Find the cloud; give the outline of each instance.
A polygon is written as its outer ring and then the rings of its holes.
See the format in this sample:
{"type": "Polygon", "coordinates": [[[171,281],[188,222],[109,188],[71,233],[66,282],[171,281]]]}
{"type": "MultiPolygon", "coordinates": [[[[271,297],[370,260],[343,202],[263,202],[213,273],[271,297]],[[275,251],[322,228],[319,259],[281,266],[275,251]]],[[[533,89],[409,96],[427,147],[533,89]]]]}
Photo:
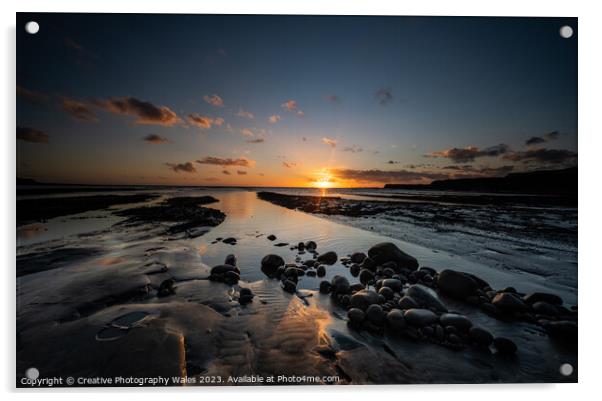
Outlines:
{"type": "Polygon", "coordinates": [[[248,159],[245,157],[238,158],[236,159],[208,156],[203,158],[195,161],[200,164],[228,166],[253,167],[255,165],[255,161],[248,159]]]}
{"type": "Polygon", "coordinates": [[[19,140],[35,143],[49,143],[49,136],[45,133],[41,131],[32,128],[24,127],[20,127],[18,126],[16,130],[16,138],[19,140]]]}
{"type": "Polygon", "coordinates": [[[223,118],[219,117],[213,120],[213,125],[218,126],[216,127],[221,127],[224,123],[225,122],[223,118]]]}
{"type": "Polygon", "coordinates": [[[268,118],[268,122],[272,124],[274,124],[281,120],[281,117],[275,113],[268,118]]]}
{"type": "Polygon", "coordinates": [[[257,138],[255,139],[250,139],[245,142],[249,143],[254,144],[266,142],[264,138],[257,138]]]}
{"type": "Polygon", "coordinates": [[[249,128],[242,128],[241,131],[242,135],[248,137],[252,137],[254,136],[254,132],[249,128]]]}
{"type": "Polygon", "coordinates": [[[545,143],[545,142],[557,139],[559,136],[559,132],[557,131],[553,131],[541,136],[534,136],[526,140],[525,144],[528,146],[540,144],[545,143]]]}
{"type": "Polygon", "coordinates": [[[247,172],[246,171],[238,170],[235,172],[239,175],[247,175],[247,172]]]}
{"type": "Polygon", "coordinates": [[[376,169],[366,170],[344,169],[333,169],[329,171],[339,179],[349,180],[353,180],[366,183],[370,182],[391,183],[416,182],[420,181],[444,179],[449,178],[449,174],[434,172],[424,172],[405,170],[382,170],[376,169]]]}
{"type": "Polygon", "coordinates": [[[96,114],[88,104],[83,102],[79,101],[66,97],[61,97],[59,103],[62,109],[68,113],[75,119],[80,121],[91,122],[98,122],[99,120],[96,114]]]}
{"type": "Polygon", "coordinates": [[[438,158],[447,158],[457,163],[471,162],[480,157],[490,157],[499,156],[508,153],[510,150],[508,145],[502,144],[501,144],[483,149],[480,149],[474,146],[470,146],[465,148],[452,148],[441,151],[434,152],[424,155],[425,157],[438,158]]]}
{"type": "Polygon", "coordinates": [[[397,161],[390,160],[386,163],[389,164],[398,164],[401,162],[397,161]]]}
{"type": "Polygon", "coordinates": [[[340,97],[334,94],[330,94],[325,96],[325,100],[335,103],[340,101],[340,97]]]}
{"type": "Polygon", "coordinates": [[[390,104],[393,100],[393,96],[392,92],[390,88],[380,88],[375,94],[375,96],[380,105],[386,105],[390,104]]]}
{"type": "Polygon", "coordinates": [[[168,139],[155,134],[150,134],[145,137],[142,139],[148,143],[153,144],[163,144],[170,143],[172,142],[168,139]]]}
{"type": "Polygon", "coordinates": [[[513,161],[520,161],[526,163],[545,163],[554,164],[573,163],[577,161],[577,153],[572,151],[566,150],[552,149],[540,148],[538,149],[530,149],[526,151],[514,152],[504,155],[502,159],[513,161]]]}
{"type": "Polygon", "coordinates": [[[451,165],[440,167],[444,170],[449,170],[467,174],[476,174],[476,176],[495,176],[506,175],[514,170],[514,166],[510,165],[506,165],[498,167],[475,167],[471,165],[451,165]]]}
{"type": "Polygon", "coordinates": [[[214,120],[210,117],[198,115],[199,114],[193,113],[195,114],[189,114],[187,119],[190,124],[199,128],[204,129],[210,129],[214,123],[214,120]]]}
{"type": "Polygon", "coordinates": [[[341,150],[345,152],[358,153],[363,151],[363,148],[354,144],[355,145],[350,146],[346,146],[341,150]]]}
{"type": "Polygon", "coordinates": [[[327,137],[323,137],[322,140],[322,142],[334,148],[335,147],[337,146],[337,141],[333,139],[327,137]]]}
{"type": "Polygon", "coordinates": [[[169,108],[165,106],[157,106],[149,102],[140,100],[132,97],[123,97],[119,98],[112,98],[105,100],[97,100],[93,103],[98,107],[107,112],[120,115],[124,115],[136,117],[135,124],[144,125],[153,125],[172,126],[180,122],[178,116],[169,108]]]}
{"type": "Polygon", "coordinates": [[[44,103],[48,101],[50,97],[44,93],[32,90],[27,89],[21,86],[17,85],[16,88],[17,95],[22,97],[31,103],[36,104],[40,104],[44,103]]]}
{"type": "Polygon", "coordinates": [[[283,108],[287,111],[295,114],[299,117],[303,117],[304,116],[304,112],[298,108],[298,103],[294,100],[289,100],[285,102],[280,106],[283,108]]]}
{"type": "Polygon", "coordinates": [[[204,101],[214,106],[218,107],[222,107],[224,106],[224,102],[222,98],[218,95],[216,94],[212,94],[214,95],[204,95],[203,98],[204,101]]]}
{"type": "Polygon", "coordinates": [[[241,108],[240,108],[236,114],[236,116],[243,118],[252,119],[254,119],[254,115],[252,113],[241,108]]]}
{"type": "Polygon", "coordinates": [[[303,138],[302,136],[302,141],[306,142],[307,140],[308,139],[304,136],[303,138]]]}
{"type": "Polygon", "coordinates": [[[293,168],[297,166],[297,163],[293,162],[282,162],[282,166],[288,168],[293,168]]]}
{"type": "Polygon", "coordinates": [[[231,175],[231,174],[228,170],[224,170],[223,169],[222,174],[227,175],[231,175]]]}
{"type": "Polygon", "coordinates": [[[191,162],[186,162],[184,163],[165,163],[165,165],[169,167],[172,170],[177,173],[182,172],[190,173],[194,173],[196,172],[196,168],[194,166],[191,162]]]}

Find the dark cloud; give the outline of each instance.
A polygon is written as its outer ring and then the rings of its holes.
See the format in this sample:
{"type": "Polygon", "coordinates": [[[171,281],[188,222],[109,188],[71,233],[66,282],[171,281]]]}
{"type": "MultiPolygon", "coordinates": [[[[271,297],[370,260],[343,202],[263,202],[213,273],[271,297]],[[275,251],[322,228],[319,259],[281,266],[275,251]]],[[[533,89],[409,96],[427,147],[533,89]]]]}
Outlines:
{"type": "Polygon", "coordinates": [[[553,149],[539,148],[541,149],[532,149],[520,152],[513,152],[503,156],[504,160],[519,161],[526,163],[535,163],[556,164],[573,163],[577,161],[577,153],[569,150],[553,149]]]}
{"type": "Polygon", "coordinates": [[[355,145],[351,145],[353,146],[347,146],[341,149],[345,152],[358,153],[363,151],[363,148],[359,146],[355,145]]]}
{"type": "Polygon", "coordinates": [[[231,174],[228,170],[224,170],[223,169],[222,174],[227,175],[231,175],[231,174]]]}
{"type": "Polygon", "coordinates": [[[143,138],[143,140],[151,144],[163,144],[170,143],[172,142],[168,139],[155,134],[150,134],[143,138]]]}
{"type": "Polygon", "coordinates": [[[49,96],[41,92],[36,91],[27,89],[21,86],[17,85],[16,90],[18,95],[22,97],[31,103],[35,104],[39,104],[46,103],[50,98],[49,96]]]}
{"type": "Polygon", "coordinates": [[[22,127],[18,126],[16,130],[16,136],[18,140],[36,143],[49,143],[49,136],[45,133],[39,130],[33,129],[34,128],[22,127]]]}
{"type": "Polygon", "coordinates": [[[325,98],[327,101],[335,103],[340,101],[340,97],[338,95],[334,94],[330,94],[330,95],[325,96],[325,98]]]}
{"type": "Polygon", "coordinates": [[[297,166],[297,163],[293,162],[282,162],[282,166],[288,168],[293,168],[297,166]]]}
{"type": "MultiPolygon", "coordinates": [[[[498,167],[475,167],[471,165],[451,165],[447,166],[443,166],[442,169],[445,170],[451,170],[460,173],[467,174],[471,174],[474,176],[495,176],[506,175],[514,170],[514,166],[510,165],[506,165],[498,167]]],[[[463,177],[467,177],[466,175],[463,177]]]]}
{"type": "Polygon", "coordinates": [[[447,158],[456,163],[460,163],[471,162],[480,157],[493,157],[502,155],[508,153],[510,150],[509,146],[504,144],[501,144],[494,146],[483,149],[480,149],[474,146],[470,146],[465,148],[452,148],[441,151],[433,152],[425,155],[425,157],[440,158],[447,158]]]}
{"type": "Polygon", "coordinates": [[[400,183],[407,182],[415,182],[428,181],[442,179],[447,179],[451,175],[437,172],[425,172],[405,170],[381,170],[377,169],[367,170],[341,169],[334,169],[329,171],[339,179],[352,180],[360,182],[400,183]]]}
{"type": "Polygon", "coordinates": [[[75,119],[80,121],[91,122],[98,122],[99,120],[96,114],[89,104],[73,99],[66,97],[61,97],[59,100],[60,107],[66,112],[71,115],[75,119]]]}
{"type": "Polygon", "coordinates": [[[114,114],[132,116],[136,117],[135,123],[142,125],[153,125],[172,126],[180,122],[178,116],[169,108],[165,106],[157,106],[149,102],[140,100],[132,97],[123,97],[121,98],[112,98],[104,100],[97,100],[93,103],[101,109],[114,114]]]}
{"type": "Polygon", "coordinates": [[[397,164],[401,163],[398,161],[390,160],[386,163],[389,164],[397,164]]]}
{"type": "Polygon", "coordinates": [[[255,165],[255,161],[243,157],[235,159],[215,157],[211,156],[208,156],[203,158],[195,161],[200,164],[205,164],[225,166],[253,167],[255,165]]]}
{"type": "Polygon", "coordinates": [[[261,143],[265,142],[265,139],[263,138],[259,138],[255,139],[251,139],[246,141],[248,143],[261,143]]]}
{"type": "Polygon", "coordinates": [[[390,104],[393,100],[393,96],[392,92],[390,88],[380,88],[375,94],[375,96],[380,105],[386,105],[390,104]]]}
{"type": "Polygon", "coordinates": [[[246,171],[238,170],[236,171],[238,175],[247,175],[247,172],[246,171]]]}
{"type": "Polygon", "coordinates": [[[194,166],[191,162],[187,162],[183,163],[165,163],[165,165],[169,167],[172,170],[177,173],[180,172],[192,173],[196,172],[196,168],[194,166]]]}
{"type": "Polygon", "coordinates": [[[526,140],[525,144],[528,146],[540,144],[544,143],[548,141],[555,140],[559,137],[559,132],[557,131],[553,131],[541,136],[534,136],[526,140]]]}

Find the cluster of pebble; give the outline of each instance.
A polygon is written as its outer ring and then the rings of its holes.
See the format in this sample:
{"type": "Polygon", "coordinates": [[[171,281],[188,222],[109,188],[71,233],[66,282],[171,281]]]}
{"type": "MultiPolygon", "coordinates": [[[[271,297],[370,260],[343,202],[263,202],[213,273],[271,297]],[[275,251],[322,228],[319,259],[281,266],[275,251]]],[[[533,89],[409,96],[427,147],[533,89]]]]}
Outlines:
{"type": "MultiPolygon", "coordinates": [[[[237,266],[237,257],[230,253],[225,259],[224,264],[216,266],[211,269],[209,279],[212,281],[216,281],[225,283],[229,285],[236,285],[240,279],[240,271],[237,266]]],[[[243,305],[252,302],[254,295],[250,288],[240,288],[238,302],[243,305]]]]}

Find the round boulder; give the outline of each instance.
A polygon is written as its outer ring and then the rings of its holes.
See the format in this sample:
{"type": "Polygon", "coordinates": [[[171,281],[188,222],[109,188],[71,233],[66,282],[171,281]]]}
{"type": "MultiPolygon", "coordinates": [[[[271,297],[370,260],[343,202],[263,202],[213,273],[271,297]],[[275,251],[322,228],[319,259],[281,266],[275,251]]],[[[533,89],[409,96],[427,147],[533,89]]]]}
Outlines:
{"type": "Polygon", "coordinates": [[[439,273],[437,281],[438,288],[445,294],[451,297],[459,299],[463,299],[476,294],[477,289],[479,289],[477,282],[469,275],[465,273],[449,269],[445,269],[439,273]]]}
{"type": "Polygon", "coordinates": [[[524,301],[515,294],[505,292],[507,293],[499,293],[493,298],[492,303],[496,307],[503,312],[512,313],[518,312],[522,312],[526,310],[527,306],[524,301]]]}
{"type": "Polygon", "coordinates": [[[318,262],[326,264],[331,265],[335,264],[337,262],[338,258],[337,254],[333,251],[330,251],[320,255],[317,257],[318,262]]]}
{"type": "Polygon", "coordinates": [[[404,317],[404,313],[397,309],[393,309],[395,310],[390,311],[386,316],[387,323],[389,327],[396,331],[402,331],[406,326],[406,321],[404,317]]]}
{"type": "Polygon", "coordinates": [[[469,329],[469,335],[472,340],[479,346],[487,347],[493,342],[493,337],[490,332],[484,329],[479,327],[474,326],[469,329]]]}
{"type": "Polygon", "coordinates": [[[368,290],[361,290],[351,296],[350,304],[352,308],[356,308],[358,309],[365,310],[371,305],[378,303],[378,295],[376,292],[368,290]]]}
{"type": "Polygon", "coordinates": [[[445,313],[440,316],[440,321],[442,326],[444,327],[448,326],[452,326],[462,332],[466,332],[472,327],[472,323],[466,316],[458,314],[452,313],[445,313]]]}
{"type": "Polygon", "coordinates": [[[335,294],[348,294],[350,291],[350,284],[348,280],[344,276],[336,275],[332,278],[331,282],[332,286],[332,292],[335,294]]]}
{"type": "Polygon", "coordinates": [[[261,261],[261,266],[262,270],[266,275],[270,276],[274,274],[280,266],[285,266],[285,261],[281,256],[273,254],[265,255],[261,261]]]}
{"type": "Polygon", "coordinates": [[[443,312],[447,312],[447,309],[436,293],[436,292],[429,288],[423,285],[419,284],[414,284],[407,289],[406,294],[415,300],[421,308],[433,308],[438,311],[443,312]]]}
{"type": "Polygon", "coordinates": [[[390,261],[396,262],[399,267],[412,270],[416,270],[418,267],[418,261],[413,257],[400,250],[396,245],[390,242],[384,242],[375,245],[369,249],[368,256],[375,261],[378,266],[390,261]]]}
{"type": "Polygon", "coordinates": [[[420,327],[432,324],[438,321],[438,317],[435,313],[430,310],[426,309],[410,309],[404,312],[404,317],[405,321],[411,325],[415,326],[420,327]]]}
{"type": "Polygon", "coordinates": [[[507,355],[511,355],[516,353],[517,349],[517,347],[515,343],[511,340],[506,338],[500,337],[498,337],[493,340],[493,343],[499,354],[507,355]]]}

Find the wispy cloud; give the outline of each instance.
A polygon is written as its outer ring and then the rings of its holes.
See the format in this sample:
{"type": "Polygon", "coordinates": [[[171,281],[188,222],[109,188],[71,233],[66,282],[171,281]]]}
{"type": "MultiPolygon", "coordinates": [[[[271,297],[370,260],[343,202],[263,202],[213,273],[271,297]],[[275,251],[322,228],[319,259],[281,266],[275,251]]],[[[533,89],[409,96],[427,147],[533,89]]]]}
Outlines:
{"type": "Polygon", "coordinates": [[[120,98],[112,98],[104,100],[98,100],[94,101],[94,105],[109,113],[120,115],[132,116],[136,118],[134,123],[141,125],[150,125],[173,126],[181,121],[173,110],[165,106],[157,106],[147,101],[143,101],[132,97],[122,97],[120,98]]]}
{"type": "Polygon", "coordinates": [[[281,120],[281,117],[275,113],[268,118],[268,122],[272,124],[274,124],[281,120]]]}
{"type": "Polygon", "coordinates": [[[335,147],[337,146],[337,141],[333,139],[327,137],[323,137],[322,140],[322,142],[334,148],[335,147]]]}
{"type": "Polygon", "coordinates": [[[216,94],[212,94],[214,95],[204,95],[203,98],[204,101],[216,107],[222,107],[224,106],[224,102],[222,98],[218,95],[216,94]]]}
{"type": "Polygon", "coordinates": [[[245,142],[252,144],[256,144],[265,142],[265,139],[263,138],[258,138],[254,139],[250,139],[245,142]]]}
{"type": "Polygon", "coordinates": [[[242,129],[241,130],[241,134],[246,137],[252,137],[256,134],[249,128],[244,128],[242,129]]]}
{"type": "Polygon", "coordinates": [[[503,159],[513,161],[520,161],[526,163],[537,163],[556,164],[573,163],[577,161],[577,153],[572,151],[560,149],[552,149],[541,148],[537,149],[530,149],[526,151],[514,152],[509,153],[503,156],[503,159]]]}
{"type": "Polygon", "coordinates": [[[303,111],[299,109],[297,102],[294,100],[288,100],[281,105],[282,108],[289,112],[293,113],[299,117],[303,117],[304,116],[304,112],[303,111]]]}
{"type": "Polygon", "coordinates": [[[297,166],[297,163],[295,162],[282,162],[282,166],[288,168],[293,168],[297,166]]]}
{"type": "Polygon", "coordinates": [[[470,146],[465,148],[452,148],[441,151],[432,152],[425,155],[425,157],[438,158],[447,158],[457,163],[462,163],[474,161],[476,158],[485,157],[493,157],[502,155],[508,153],[510,149],[508,145],[501,144],[483,149],[474,146],[470,146]]]}
{"type": "Polygon", "coordinates": [[[227,175],[231,175],[230,171],[226,170],[224,170],[223,169],[222,174],[227,175]]]}
{"type": "Polygon", "coordinates": [[[449,178],[449,174],[434,172],[425,172],[405,170],[383,170],[375,169],[367,170],[345,169],[332,169],[330,172],[340,179],[349,180],[354,180],[361,183],[368,183],[372,182],[387,183],[421,182],[449,178]]]}
{"type": "Polygon", "coordinates": [[[35,143],[49,143],[49,136],[45,133],[39,130],[27,127],[21,127],[17,126],[16,133],[16,138],[19,140],[35,143]]]}
{"type": "Polygon", "coordinates": [[[87,103],[66,97],[61,97],[59,100],[59,104],[62,109],[69,114],[75,119],[79,121],[90,122],[98,122],[99,120],[96,114],[90,105],[87,103]]]}
{"type": "Polygon", "coordinates": [[[557,139],[559,136],[559,132],[557,131],[553,131],[541,136],[534,136],[526,140],[525,144],[528,146],[536,145],[544,143],[553,140],[557,139]]]}
{"type": "Polygon", "coordinates": [[[345,152],[358,153],[363,151],[363,148],[355,144],[351,146],[346,146],[341,150],[345,152]]]}
{"type": "Polygon", "coordinates": [[[165,163],[165,165],[175,172],[177,173],[181,172],[190,173],[194,173],[196,172],[196,168],[194,166],[191,162],[187,162],[183,163],[165,163]]]}
{"type": "Polygon", "coordinates": [[[33,104],[42,104],[48,101],[51,97],[46,94],[41,92],[28,89],[18,85],[16,87],[17,94],[33,104]]]}
{"type": "Polygon", "coordinates": [[[393,94],[391,89],[389,88],[380,88],[375,94],[375,96],[379,104],[384,106],[390,104],[393,100],[393,94]]]}
{"type": "Polygon", "coordinates": [[[144,141],[151,144],[163,144],[170,143],[172,142],[168,139],[155,134],[149,134],[143,138],[144,141]]]}
{"type": "Polygon", "coordinates": [[[238,170],[235,172],[239,175],[247,175],[247,171],[239,170],[238,170]]]}
{"type": "Polygon", "coordinates": [[[338,95],[334,94],[329,94],[331,95],[327,95],[324,97],[327,101],[335,103],[340,101],[340,97],[338,95]]]}
{"type": "MultiPolygon", "coordinates": [[[[200,114],[192,113],[194,114],[189,114],[187,117],[188,122],[192,125],[201,129],[210,129],[215,122],[213,118],[199,115],[200,114]]],[[[220,126],[223,122],[223,119],[219,124],[220,126]]]]}
{"type": "Polygon", "coordinates": [[[225,158],[210,156],[208,156],[203,158],[196,161],[198,164],[204,164],[226,166],[254,167],[255,161],[249,159],[245,157],[238,158],[234,159],[230,158],[225,158]]]}
{"type": "Polygon", "coordinates": [[[240,107],[236,115],[238,117],[250,119],[254,119],[254,117],[253,113],[250,112],[241,108],[240,107]]]}

